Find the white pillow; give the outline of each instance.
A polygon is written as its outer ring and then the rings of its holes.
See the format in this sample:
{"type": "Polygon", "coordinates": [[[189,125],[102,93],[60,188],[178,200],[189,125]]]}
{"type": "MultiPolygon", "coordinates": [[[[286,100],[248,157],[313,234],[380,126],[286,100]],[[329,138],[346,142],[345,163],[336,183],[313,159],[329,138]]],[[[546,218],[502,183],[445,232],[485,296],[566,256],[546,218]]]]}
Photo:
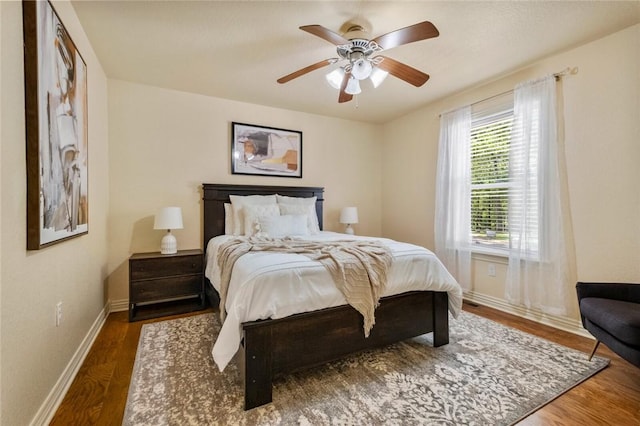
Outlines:
{"type": "Polygon", "coordinates": [[[279,204],[280,214],[283,215],[305,215],[307,218],[307,227],[309,231],[309,234],[316,234],[320,232],[319,227],[318,219],[316,214],[315,205],[293,204],[279,204]]]}
{"type": "Polygon", "coordinates": [[[294,207],[285,208],[286,212],[284,213],[281,207],[281,214],[308,214],[308,225],[310,234],[316,234],[320,232],[318,218],[316,212],[316,204],[317,198],[316,196],[310,197],[293,197],[276,194],[277,201],[280,206],[307,206],[309,211],[303,211],[302,209],[294,207]]]}
{"type": "Polygon", "coordinates": [[[263,216],[259,218],[259,222],[260,232],[266,236],[275,238],[279,237],[292,236],[309,235],[307,223],[307,215],[280,215],[276,216],[263,216]]]}
{"type": "Polygon", "coordinates": [[[233,217],[233,208],[231,204],[229,203],[224,203],[225,221],[225,235],[233,235],[234,228],[233,217]]]}
{"type": "Polygon", "coordinates": [[[266,204],[262,205],[247,205],[243,207],[244,213],[244,236],[252,236],[261,231],[259,221],[262,217],[279,216],[280,214],[279,208],[277,204],[266,204]]]}
{"type": "Polygon", "coordinates": [[[276,193],[276,199],[278,204],[300,204],[307,205],[311,204],[315,205],[317,197],[296,197],[284,196],[276,193]]]}
{"type": "Polygon", "coordinates": [[[230,195],[230,199],[233,207],[233,235],[244,235],[244,216],[243,207],[247,205],[255,205],[276,204],[276,199],[275,195],[262,196],[258,195],[244,196],[230,195]]]}

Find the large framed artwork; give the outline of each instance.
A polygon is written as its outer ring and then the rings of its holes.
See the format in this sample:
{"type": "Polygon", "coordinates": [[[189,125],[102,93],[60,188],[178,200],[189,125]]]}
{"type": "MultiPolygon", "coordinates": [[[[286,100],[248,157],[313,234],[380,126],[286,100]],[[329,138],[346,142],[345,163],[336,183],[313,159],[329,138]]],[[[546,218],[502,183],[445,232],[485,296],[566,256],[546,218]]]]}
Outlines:
{"type": "Polygon", "coordinates": [[[48,1],[31,1],[23,0],[24,60],[26,124],[27,208],[27,249],[36,250],[84,234],[88,233],[88,163],[87,88],[87,66],[56,12],[48,1]]]}
{"type": "Polygon", "coordinates": [[[302,132],[297,131],[232,122],[232,143],[231,150],[232,174],[275,176],[302,178],[302,132]]]}

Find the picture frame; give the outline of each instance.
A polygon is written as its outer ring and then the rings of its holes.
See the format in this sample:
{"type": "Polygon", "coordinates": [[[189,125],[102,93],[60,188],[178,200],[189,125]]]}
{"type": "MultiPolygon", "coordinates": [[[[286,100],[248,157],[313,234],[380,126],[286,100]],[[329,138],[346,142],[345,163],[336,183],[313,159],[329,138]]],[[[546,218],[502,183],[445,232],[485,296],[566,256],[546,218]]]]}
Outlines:
{"type": "Polygon", "coordinates": [[[232,122],[231,157],[231,174],[272,176],[298,178],[302,178],[302,132],[298,131],[236,122],[232,122]]]}
{"type": "Polygon", "coordinates": [[[88,136],[87,67],[85,62],[50,1],[23,0],[24,71],[25,87],[26,164],[27,177],[27,250],[37,250],[88,233],[88,136]]]}

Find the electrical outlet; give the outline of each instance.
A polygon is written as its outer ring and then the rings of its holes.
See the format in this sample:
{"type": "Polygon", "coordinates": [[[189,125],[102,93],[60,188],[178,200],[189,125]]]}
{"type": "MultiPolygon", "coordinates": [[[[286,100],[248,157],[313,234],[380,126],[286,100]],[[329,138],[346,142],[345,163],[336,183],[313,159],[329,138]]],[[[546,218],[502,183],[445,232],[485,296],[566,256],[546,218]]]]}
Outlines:
{"type": "Polygon", "coordinates": [[[495,277],[496,275],[496,268],[495,264],[491,263],[489,263],[488,266],[488,276],[495,277]]]}
{"type": "Polygon", "coordinates": [[[61,301],[56,304],[55,317],[55,319],[56,327],[60,326],[62,321],[62,303],[61,301]]]}

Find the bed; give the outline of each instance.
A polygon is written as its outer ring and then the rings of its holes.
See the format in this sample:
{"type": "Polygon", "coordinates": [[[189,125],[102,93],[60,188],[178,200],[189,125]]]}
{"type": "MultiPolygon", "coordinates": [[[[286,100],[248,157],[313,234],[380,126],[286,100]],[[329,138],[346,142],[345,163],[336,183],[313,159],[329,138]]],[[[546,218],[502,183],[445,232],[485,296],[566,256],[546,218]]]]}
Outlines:
{"type": "MultiPolygon", "coordinates": [[[[275,376],[325,363],[359,351],[386,345],[420,335],[433,332],[433,345],[437,347],[449,343],[449,294],[445,291],[408,291],[403,293],[382,297],[375,313],[375,325],[366,339],[363,332],[363,317],[349,305],[335,306],[309,312],[297,313],[283,318],[246,321],[241,324],[241,342],[238,354],[238,360],[243,376],[245,400],[245,410],[272,402],[272,381],[275,376]]],[[[267,186],[212,184],[204,183],[203,188],[204,200],[203,247],[207,247],[211,239],[225,234],[225,203],[230,203],[230,195],[265,195],[278,194],[291,197],[316,197],[315,207],[319,228],[323,228],[323,212],[324,190],[320,187],[267,186]]],[[[209,302],[214,306],[219,306],[218,293],[207,279],[206,291],[209,302]]]]}

